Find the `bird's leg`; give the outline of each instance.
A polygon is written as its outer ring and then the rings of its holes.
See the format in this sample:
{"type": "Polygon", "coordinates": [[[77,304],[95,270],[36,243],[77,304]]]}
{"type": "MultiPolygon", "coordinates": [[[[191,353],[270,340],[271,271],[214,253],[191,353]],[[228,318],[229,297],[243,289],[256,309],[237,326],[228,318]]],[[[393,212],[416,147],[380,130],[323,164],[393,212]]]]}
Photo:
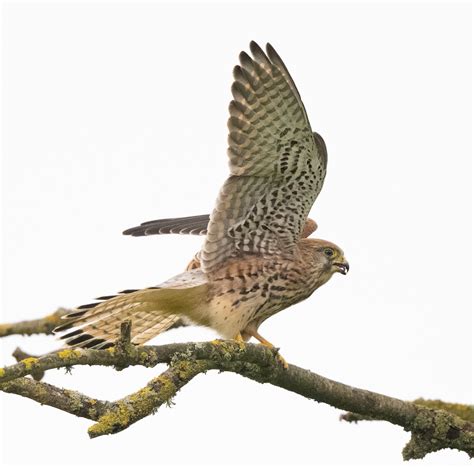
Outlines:
{"type": "Polygon", "coordinates": [[[233,341],[234,339],[239,345],[242,350],[245,346],[245,342],[240,332],[234,337],[233,341]]]}
{"type": "Polygon", "coordinates": [[[240,343],[244,343],[244,340],[240,332],[234,337],[234,340],[240,343]]]}
{"type": "MultiPolygon", "coordinates": [[[[247,328],[245,332],[256,339],[263,345],[271,349],[276,349],[276,347],[257,332],[256,330],[247,328]]],[[[289,366],[285,359],[281,356],[279,352],[277,352],[277,357],[278,361],[282,364],[285,369],[288,369],[289,366]]]]}

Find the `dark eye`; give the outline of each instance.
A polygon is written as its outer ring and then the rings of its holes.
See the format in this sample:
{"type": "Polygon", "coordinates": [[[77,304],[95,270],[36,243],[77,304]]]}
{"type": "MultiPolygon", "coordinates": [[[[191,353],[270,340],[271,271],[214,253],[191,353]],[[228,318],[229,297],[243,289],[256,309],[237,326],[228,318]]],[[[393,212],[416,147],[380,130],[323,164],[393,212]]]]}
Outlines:
{"type": "Polygon", "coordinates": [[[334,254],[334,250],[330,249],[332,248],[327,248],[325,249],[324,250],[324,254],[329,258],[331,258],[334,254]]]}

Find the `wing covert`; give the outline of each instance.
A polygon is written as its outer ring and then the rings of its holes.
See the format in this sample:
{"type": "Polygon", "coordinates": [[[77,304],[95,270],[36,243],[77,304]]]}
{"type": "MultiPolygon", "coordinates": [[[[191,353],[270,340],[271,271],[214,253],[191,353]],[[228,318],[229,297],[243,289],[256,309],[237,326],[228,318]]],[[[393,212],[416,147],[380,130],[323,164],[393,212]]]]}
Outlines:
{"type": "Polygon", "coordinates": [[[324,142],[320,136],[312,132],[305,109],[293,80],[282,60],[271,46],[267,43],[267,55],[255,42],[250,42],[252,57],[243,52],[239,55],[240,65],[235,67],[232,88],[233,99],[230,104],[228,151],[230,175],[222,187],[208,226],[206,239],[201,254],[202,267],[207,273],[215,270],[228,258],[246,254],[269,255],[291,253],[301,236],[309,211],[322,187],[326,172],[327,157],[324,142]]]}
{"type": "Polygon", "coordinates": [[[209,222],[209,214],[204,215],[190,216],[187,217],[162,219],[144,222],[138,226],[128,229],[123,232],[124,235],[138,236],[142,236],[166,234],[178,234],[201,235],[205,235],[207,231],[207,227],[209,222]]]}

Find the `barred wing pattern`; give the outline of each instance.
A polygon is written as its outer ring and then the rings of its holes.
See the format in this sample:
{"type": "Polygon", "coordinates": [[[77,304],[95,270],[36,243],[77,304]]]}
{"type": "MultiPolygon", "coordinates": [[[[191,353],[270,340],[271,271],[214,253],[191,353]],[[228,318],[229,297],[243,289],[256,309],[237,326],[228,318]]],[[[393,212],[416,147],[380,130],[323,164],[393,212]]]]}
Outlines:
{"type": "Polygon", "coordinates": [[[204,215],[190,216],[187,217],[162,219],[145,222],[136,227],[130,228],[123,232],[124,235],[139,236],[145,236],[159,234],[179,234],[202,235],[206,234],[209,221],[209,214],[204,215]]]}
{"type": "Polygon", "coordinates": [[[292,254],[294,247],[300,238],[308,213],[322,187],[326,172],[327,157],[325,145],[321,137],[312,132],[305,110],[295,85],[280,57],[271,46],[267,43],[267,56],[255,42],[251,42],[250,47],[253,58],[244,52],[240,53],[240,65],[234,68],[233,99],[230,104],[228,151],[230,170],[231,174],[222,188],[208,226],[207,236],[201,254],[202,269],[207,272],[215,271],[228,258],[244,254],[258,254],[266,256],[276,254],[292,254]]]}
{"type": "MultiPolygon", "coordinates": [[[[162,219],[145,222],[135,227],[127,229],[122,233],[125,235],[142,236],[170,234],[189,235],[206,235],[209,221],[211,215],[207,214],[206,215],[188,216],[187,217],[162,219]]],[[[302,238],[308,238],[317,228],[317,224],[313,219],[307,218],[302,234],[302,238]]]]}

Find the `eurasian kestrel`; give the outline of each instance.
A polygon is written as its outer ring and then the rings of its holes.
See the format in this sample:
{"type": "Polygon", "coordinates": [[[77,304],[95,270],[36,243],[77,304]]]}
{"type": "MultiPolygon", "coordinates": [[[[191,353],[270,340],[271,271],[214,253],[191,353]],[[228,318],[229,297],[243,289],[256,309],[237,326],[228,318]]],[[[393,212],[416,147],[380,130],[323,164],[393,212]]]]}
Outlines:
{"type": "MultiPolygon", "coordinates": [[[[124,235],[131,235],[136,237],[144,236],[170,234],[189,235],[206,235],[208,226],[210,219],[210,215],[201,215],[178,218],[161,219],[152,221],[145,222],[136,227],[128,229],[123,232],[124,235]]],[[[301,238],[308,238],[317,228],[317,223],[312,219],[308,218],[305,223],[301,234],[301,238]]],[[[196,269],[201,267],[200,258],[200,252],[198,252],[187,266],[186,270],[196,269]]]]}
{"type": "Polygon", "coordinates": [[[211,216],[200,216],[152,221],[124,232],[134,235],[181,232],[205,234],[205,242],[198,256],[186,271],[157,286],[139,290],[126,290],[117,295],[100,297],[98,302],[81,306],[65,318],[69,320],[56,331],[72,330],[61,337],[68,345],[91,348],[105,348],[114,344],[120,333],[120,322],[132,320],[132,343],[140,344],[173,327],[184,324],[196,324],[213,328],[224,338],[248,341],[253,336],[264,345],[274,347],[258,333],[259,326],[272,315],[308,297],[319,287],[328,281],[336,271],[345,275],[349,268],[341,249],[328,241],[306,238],[317,226],[307,216],[322,187],[326,172],[327,154],[324,141],[318,134],[312,132],[306,112],[298,91],[285,65],[271,45],[267,44],[266,53],[254,42],[250,42],[251,57],[243,51],[240,55],[240,66],[234,67],[233,99],[230,104],[228,150],[230,173],[222,188],[211,216]]]}

